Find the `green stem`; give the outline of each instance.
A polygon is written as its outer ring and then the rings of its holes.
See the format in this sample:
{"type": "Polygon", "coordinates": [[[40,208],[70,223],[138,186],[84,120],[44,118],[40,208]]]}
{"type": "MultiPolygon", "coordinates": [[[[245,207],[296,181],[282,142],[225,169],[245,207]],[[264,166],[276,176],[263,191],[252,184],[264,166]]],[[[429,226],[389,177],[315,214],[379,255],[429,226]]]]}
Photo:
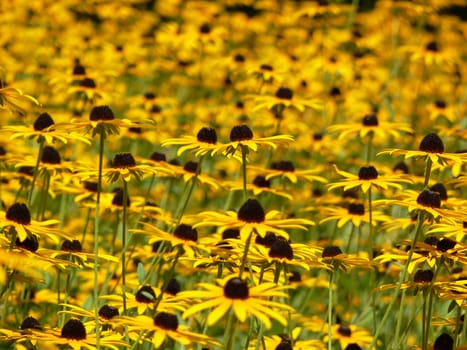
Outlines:
{"type": "Polygon", "coordinates": [[[184,250],[182,246],[178,246],[177,249],[177,253],[173,261],[170,269],[167,273],[165,280],[166,281],[163,286],[162,285],[161,291],[154,306],[154,311],[156,311],[158,306],[159,305],[168,286],[168,285],[173,277],[174,277],[175,271],[176,266],[181,255],[183,254],[184,250]]]}
{"type": "Polygon", "coordinates": [[[332,350],[332,329],[333,299],[333,288],[334,270],[330,271],[330,276],[328,292],[328,350],[332,350]]]}
{"type": "Polygon", "coordinates": [[[436,268],[432,281],[428,289],[428,302],[427,317],[426,321],[423,325],[424,329],[424,333],[425,337],[423,339],[422,345],[422,349],[424,350],[428,349],[428,341],[430,334],[431,325],[431,321],[433,306],[433,299],[434,295],[433,291],[434,283],[436,280],[440,270],[444,262],[444,258],[442,256],[436,268]]]}
{"type": "Polygon", "coordinates": [[[425,169],[424,187],[425,188],[429,187],[428,186],[429,181],[431,173],[432,165],[432,163],[431,158],[427,157],[425,169]]]}
{"type": "Polygon", "coordinates": [[[243,188],[244,200],[246,201],[248,197],[247,192],[247,165],[246,167],[248,149],[247,146],[241,145],[242,161],[242,170],[243,184],[243,188]]]}
{"type": "Polygon", "coordinates": [[[191,179],[191,184],[189,188],[188,194],[187,194],[182,206],[178,211],[177,216],[176,226],[178,226],[179,225],[187,207],[193,192],[198,177],[201,172],[201,167],[204,157],[201,157],[199,163],[198,163],[195,175],[191,179]]]}
{"type": "Polygon", "coordinates": [[[366,160],[367,164],[371,164],[370,163],[372,156],[372,142],[374,137],[374,133],[372,132],[369,133],[369,138],[367,144],[367,149],[366,160]]]}
{"type": "Polygon", "coordinates": [[[249,234],[245,243],[245,246],[241,262],[239,269],[239,278],[242,278],[243,273],[246,266],[247,259],[250,245],[253,234],[253,229],[249,234]]]}
{"type": "Polygon", "coordinates": [[[99,160],[98,169],[97,192],[95,209],[94,228],[94,287],[93,291],[95,318],[95,323],[96,345],[97,350],[101,349],[100,348],[100,334],[99,330],[100,326],[99,321],[99,302],[98,298],[99,292],[99,265],[98,267],[99,261],[98,259],[99,255],[99,244],[100,222],[100,203],[102,188],[102,174],[103,164],[104,148],[105,134],[102,129],[100,133],[99,148],[99,160]]]}
{"type": "Polygon", "coordinates": [[[368,201],[369,221],[369,236],[370,240],[369,249],[369,255],[370,259],[372,258],[375,241],[374,243],[374,235],[372,221],[373,216],[372,203],[372,190],[371,185],[368,191],[368,201]]]}
{"type": "Polygon", "coordinates": [[[226,333],[224,334],[224,338],[225,350],[232,350],[232,348],[235,336],[235,330],[236,320],[233,308],[231,308],[229,314],[227,321],[226,329],[226,333]]]}
{"type": "Polygon", "coordinates": [[[122,245],[121,264],[122,287],[123,307],[123,313],[125,316],[127,311],[126,294],[126,259],[127,237],[127,213],[128,207],[127,203],[128,199],[128,184],[125,180],[121,180],[123,181],[123,202],[122,225],[122,245]]]}
{"type": "Polygon", "coordinates": [[[39,146],[39,150],[35,166],[33,173],[33,178],[31,183],[31,187],[28,196],[28,207],[32,206],[31,205],[35,184],[39,171],[39,167],[45,145],[45,140],[43,137],[39,137],[38,140],[39,146]]]}

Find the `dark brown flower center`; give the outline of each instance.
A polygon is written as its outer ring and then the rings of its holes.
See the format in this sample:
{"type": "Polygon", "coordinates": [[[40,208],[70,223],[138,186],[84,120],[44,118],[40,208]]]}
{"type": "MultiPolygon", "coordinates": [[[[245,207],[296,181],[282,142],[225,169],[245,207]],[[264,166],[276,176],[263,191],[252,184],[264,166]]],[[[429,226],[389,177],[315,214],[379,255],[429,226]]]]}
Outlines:
{"type": "Polygon", "coordinates": [[[159,162],[166,161],[166,155],[162,153],[158,152],[153,152],[150,157],[151,160],[155,162],[159,162]]]}
{"type": "Polygon", "coordinates": [[[250,140],[253,138],[253,133],[252,131],[247,125],[243,124],[244,125],[239,125],[235,126],[231,129],[230,136],[230,141],[233,142],[239,141],[250,140]]]}
{"type": "Polygon", "coordinates": [[[337,97],[342,95],[341,91],[339,87],[334,87],[336,86],[332,87],[330,91],[329,90],[329,95],[332,97],[337,97]]]}
{"type": "Polygon", "coordinates": [[[79,60],[77,61],[76,61],[74,66],[73,68],[72,75],[77,76],[81,76],[86,75],[86,70],[84,66],[80,64],[79,60]]]}
{"type": "Polygon", "coordinates": [[[241,63],[246,61],[245,57],[241,54],[235,54],[234,59],[235,62],[241,63]]]}
{"type": "Polygon", "coordinates": [[[292,260],[294,255],[293,254],[293,250],[289,242],[285,239],[281,237],[279,237],[271,246],[268,253],[271,258],[284,258],[290,260],[292,260]]]}
{"type": "Polygon", "coordinates": [[[198,169],[198,162],[190,161],[189,161],[185,164],[184,169],[186,171],[192,173],[196,173],[198,169]]]}
{"type": "Polygon", "coordinates": [[[365,115],[362,121],[362,124],[365,126],[378,126],[378,119],[376,114],[374,113],[370,113],[366,115],[365,115]]]}
{"type": "Polygon", "coordinates": [[[264,222],[265,218],[265,214],[264,210],[259,202],[255,199],[248,199],[241,207],[238,212],[237,216],[238,220],[250,223],[259,223],[264,222]]]}
{"type": "Polygon", "coordinates": [[[84,79],[80,81],[79,86],[87,88],[96,88],[96,84],[94,80],[90,78],[84,78],[84,79]]]}
{"type": "Polygon", "coordinates": [[[31,215],[29,210],[25,203],[15,203],[7,210],[6,217],[7,219],[15,222],[19,224],[28,225],[31,223],[31,215]]]}
{"type": "Polygon", "coordinates": [[[136,162],[134,158],[131,153],[120,153],[115,155],[113,160],[112,163],[112,168],[125,168],[132,167],[136,166],[136,162]]]}
{"type": "Polygon", "coordinates": [[[453,350],[454,348],[454,341],[452,337],[448,334],[447,333],[443,333],[436,339],[434,345],[433,350],[453,350]]]}
{"type": "Polygon", "coordinates": [[[211,28],[209,24],[207,23],[203,23],[199,28],[199,32],[202,34],[209,34],[211,32],[211,28]]]}
{"type": "Polygon", "coordinates": [[[438,242],[439,242],[439,238],[435,236],[429,236],[424,239],[424,243],[428,244],[432,246],[437,246],[438,242]]]}
{"type": "Polygon", "coordinates": [[[197,136],[197,141],[202,142],[210,144],[216,144],[217,140],[217,135],[215,129],[206,127],[203,127],[198,131],[197,136]]]}
{"type": "Polygon", "coordinates": [[[261,175],[258,175],[254,178],[253,183],[254,185],[258,187],[269,188],[271,187],[271,184],[269,180],[267,180],[265,176],[261,175]]]}
{"type": "Polygon", "coordinates": [[[98,183],[94,182],[86,181],[84,183],[84,188],[89,191],[92,192],[97,192],[98,188],[98,183]]]}
{"type": "Polygon", "coordinates": [[[150,112],[156,114],[157,114],[161,113],[163,109],[162,108],[160,105],[154,104],[153,104],[150,109],[150,112]]]}
{"type": "Polygon", "coordinates": [[[272,232],[267,232],[264,237],[259,236],[261,235],[256,236],[255,241],[256,244],[259,244],[264,246],[268,248],[270,248],[273,244],[275,242],[278,240],[278,236],[277,236],[272,232]]]}
{"type": "Polygon", "coordinates": [[[348,207],[348,214],[357,215],[364,215],[365,213],[364,205],[360,203],[350,203],[348,207]]]}
{"type": "Polygon", "coordinates": [[[22,330],[31,329],[42,329],[38,320],[31,316],[27,316],[22,322],[20,326],[21,331],[22,330]]]}
{"type": "Polygon", "coordinates": [[[437,108],[441,109],[445,109],[447,106],[446,102],[443,100],[436,100],[434,103],[437,108]]]}
{"type": "Polygon", "coordinates": [[[430,190],[438,193],[440,197],[441,200],[447,200],[448,198],[446,187],[441,183],[436,183],[436,184],[430,187],[430,190]]]}
{"type": "Polygon", "coordinates": [[[274,350],[293,350],[293,348],[291,342],[287,340],[282,340],[275,348],[274,350]]]}
{"type": "Polygon", "coordinates": [[[286,161],[273,162],[271,166],[272,169],[287,172],[294,172],[295,170],[293,163],[290,161],[284,160],[286,161]]]}
{"type": "Polygon", "coordinates": [[[51,116],[46,112],[41,114],[40,114],[35,121],[33,125],[34,130],[36,131],[40,131],[45,129],[55,124],[51,116]]]}
{"type": "Polygon", "coordinates": [[[105,304],[100,308],[98,312],[99,316],[107,320],[109,320],[113,318],[114,317],[119,315],[119,311],[118,308],[105,304]]]}
{"type": "Polygon", "coordinates": [[[424,152],[431,153],[443,153],[444,151],[444,146],[443,142],[440,137],[436,134],[434,133],[430,133],[423,138],[419,146],[419,150],[424,152]]]}
{"type": "Polygon", "coordinates": [[[409,170],[408,165],[404,162],[402,161],[398,163],[393,167],[393,171],[395,172],[399,171],[403,173],[404,174],[409,174],[409,170]]]}
{"type": "Polygon", "coordinates": [[[6,149],[2,146],[0,146],[0,156],[5,156],[7,152],[6,153],[6,149]]]}
{"type": "Polygon", "coordinates": [[[289,277],[289,282],[301,282],[302,280],[302,279],[301,275],[299,271],[293,270],[295,271],[292,271],[290,276],[289,277]]]}
{"type": "Polygon", "coordinates": [[[316,141],[320,141],[322,140],[324,135],[321,133],[314,133],[313,136],[313,140],[316,141]]]}
{"type": "Polygon", "coordinates": [[[355,343],[350,343],[352,344],[348,344],[344,350],[362,350],[362,349],[359,345],[355,343]]]}
{"type": "Polygon", "coordinates": [[[432,280],[434,276],[434,272],[433,274],[432,270],[428,269],[426,270],[420,269],[418,270],[417,270],[414,276],[414,282],[417,283],[430,283],[432,280]]]}
{"type": "Polygon", "coordinates": [[[187,241],[192,241],[196,242],[198,237],[197,230],[190,225],[185,224],[181,224],[175,229],[174,233],[175,237],[187,241]]]}
{"type": "Polygon", "coordinates": [[[293,97],[293,91],[289,88],[285,87],[281,87],[276,91],[275,96],[280,99],[291,100],[293,97]]]}
{"type": "Polygon", "coordinates": [[[432,41],[427,44],[426,45],[425,47],[427,51],[436,52],[440,51],[439,50],[439,46],[436,41],[432,41]]]}
{"type": "Polygon", "coordinates": [[[273,71],[273,67],[271,65],[267,64],[261,64],[260,67],[261,70],[266,71],[271,71],[269,72],[273,71]]]}
{"type": "MultiPolygon", "coordinates": [[[[115,191],[115,192],[114,196],[112,200],[112,204],[116,206],[123,206],[124,196],[124,194],[123,189],[119,188],[118,187],[115,191]]],[[[131,203],[130,198],[131,197],[127,196],[127,201],[126,206],[129,207],[131,203]]]]}
{"type": "Polygon", "coordinates": [[[249,295],[249,288],[247,282],[239,278],[232,278],[225,284],[224,289],[224,295],[226,298],[233,299],[247,299],[249,295]]]}
{"type": "Polygon", "coordinates": [[[39,242],[37,237],[33,235],[31,236],[27,236],[25,240],[21,241],[20,241],[18,237],[15,242],[16,247],[19,247],[27,250],[32,252],[36,252],[38,250],[39,246],[39,242]]]}
{"type": "Polygon", "coordinates": [[[436,247],[439,250],[443,252],[445,252],[455,247],[456,243],[455,241],[448,238],[443,238],[437,242],[436,247]]]}
{"type": "Polygon", "coordinates": [[[93,121],[106,121],[115,119],[115,117],[113,112],[109,106],[103,105],[105,106],[96,106],[92,108],[90,115],[90,120],[93,121]]]}
{"type": "Polygon", "coordinates": [[[374,166],[368,165],[370,166],[365,166],[361,167],[359,171],[358,176],[360,180],[368,180],[377,179],[378,175],[378,173],[374,166]]]}
{"type": "Polygon", "coordinates": [[[165,312],[159,312],[154,318],[154,324],[159,327],[166,330],[175,331],[177,330],[179,324],[178,319],[176,315],[165,312]]]}
{"type": "Polygon", "coordinates": [[[147,100],[154,100],[156,97],[155,93],[154,93],[150,91],[149,91],[144,94],[144,98],[147,100]]]}
{"type": "Polygon", "coordinates": [[[22,166],[18,168],[18,173],[21,174],[32,176],[33,176],[34,172],[34,167],[32,166],[22,166]]]}
{"type": "Polygon", "coordinates": [[[350,337],[352,333],[350,327],[347,325],[340,325],[337,331],[339,331],[337,332],[343,336],[350,337]]]}
{"type": "Polygon", "coordinates": [[[424,190],[418,195],[417,199],[417,203],[426,207],[435,208],[440,208],[441,204],[441,199],[439,193],[437,192],[432,191],[428,190],[424,190]]]}
{"type": "Polygon", "coordinates": [[[82,322],[76,319],[71,319],[64,325],[61,331],[61,337],[64,338],[68,339],[81,340],[86,339],[86,330],[82,322]]]}
{"type": "Polygon", "coordinates": [[[82,247],[81,243],[77,240],[65,240],[62,244],[61,249],[62,251],[75,252],[80,252],[82,251],[82,247]]]}
{"type": "Polygon", "coordinates": [[[328,246],[323,249],[322,256],[324,258],[331,258],[343,253],[339,246],[328,246]]]}
{"type": "Polygon", "coordinates": [[[156,296],[154,291],[152,287],[147,285],[140,288],[135,295],[135,298],[137,302],[142,303],[152,303],[156,300],[156,296]]]}
{"type": "Polygon", "coordinates": [[[180,292],[181,288],[180,284],[177,279],[173,278],[168,282],[165,292],[167,293],[174,296],[178,293],[180,292]]]}
{"type": "Polygon", "coordinates": [[[54,148],[50,146],[45,146],[43,152],[41,159],[41,162],[47,164],[59,164],[61,163],[61,159],[58,151],[54,148]]]}
{"type": "Polygon", "coordinates": [[[222,238],[223,240],[228,239],[237,239],[240,237],[240,233],[239,229],[232,228],[228,228],[222,232],[222,238]]]}

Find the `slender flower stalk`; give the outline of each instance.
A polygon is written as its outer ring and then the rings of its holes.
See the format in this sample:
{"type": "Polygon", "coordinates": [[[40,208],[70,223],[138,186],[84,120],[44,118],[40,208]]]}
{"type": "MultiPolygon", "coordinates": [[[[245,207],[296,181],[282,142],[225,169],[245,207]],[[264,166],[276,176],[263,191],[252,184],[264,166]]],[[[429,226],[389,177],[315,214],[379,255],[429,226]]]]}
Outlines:
{"type": "Polygon", "coordinates": [[[45,145],[45,139],[44,137],[40,137],[38,138],[39,148],[38,155],[33,173],[33,177],[28,195],[28,206],[31,207],[31,204],[35,185],[39,171],[39,167],[40,163],[43,153],[45,145]]]}

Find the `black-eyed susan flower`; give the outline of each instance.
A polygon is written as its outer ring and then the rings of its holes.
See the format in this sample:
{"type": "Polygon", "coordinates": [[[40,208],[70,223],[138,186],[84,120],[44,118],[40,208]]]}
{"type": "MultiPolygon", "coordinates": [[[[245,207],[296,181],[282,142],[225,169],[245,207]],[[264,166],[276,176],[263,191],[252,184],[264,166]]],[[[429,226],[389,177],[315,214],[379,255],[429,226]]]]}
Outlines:
{"type": "Polygon", "coordinates": [[[373,113],[369,113],[363,117],[361,123],[352,123],[338,124],[329,126],[327,130],[332,133],[338,133],[338,139],[346,139],[358,135],[362,139],[371,134],[372,134],[376,140],[385,140],[390,136],[397,140],[400,137],[401,133],[413,133],[413,130],[408,123],[398,123],[382,121],[379,120],[377,114],[373,113]]]}
{"type": "Polygon", "coordinates": [[[254,137],[253,132],[247,125],[243,124],[241,125],[237,125],[232,128],[230,134],[230,142],[216,148],[215,154],[221,153],[229,157],[235,156],[238,151],[246,150],[246,154],[249,151],[257,152],[260,147],[269,147],[274,149],[281,145],[285,145],[290,143],[294,140],[292,136],[288,135],[278,135],[266,137],[254,137]]]}
{"type": "Polygon", "coordinates": [[[214,154],[216,153],[217,143],[217,134],[215,128],[203,127],[198,132],[196,136],[184,136],[180,138],[172,138],[161,141],[161,145],[164,147],[175,145],[176,146],[180,146],[177,152],[177,156],[181,155],[187,151],[193,152],[197,156],[201,156],[209,153],[214,154]]]}
{"type": "MultiPolygon", "coordinates": [[[[263,193],[268,193],[289,199],[290,200],[292,199],[292,195],[290,193],[281,190],[277,188],[272,187],[271,181],[266,179],[264,175],[258,175],[253,179],[252,183],[246,183],[246,190],[252,192],[254,196],[258,196],[263,193]]],[[[225,186],[229,188],[232,191],[239,191],[243,190],[243,185],[241,181],[233,181],[231,182],[224,182],[225,186]]]]}
{"type": "Polygon", "coordinates": [[[458,163],[467,162],[467,153],[451,153],[445,152],[444,143],[438,135],[434,133],[429,133],[420,141],[419,150],[390,149],[378,153],[378,155],[383,154],[387,154],[394,156],[403,155],[405,160],[412,157],[430,159],[433,164],[446,165],[454,163],[458,163]]]}
{"type": "Polygon", "coordinates": [[[162,311],[157,313],[153,318],[146,316],[125,317],[121,319],[128,327],[128,331],[130,338],[134,341],[141,341],[141,340],[152,343],[154,349],[158,349],[165,344],[164,343],[170,339],[184,346],[190,347],[192,344],[209,345],[220,345],[215,339],[203,334],[190,331],[188,327],[179,323],[178,317],[175,314],[162,311]]]}
{"type": "Polygon", "coordinates": [[[277,111],[278,109],[282,112],[286,108],[293,107],[302,112],[307,108],[319,109],[321,106],[321,102],[315,99],[300,99],[295,96],[293,90],[288,87],[282,86],[277,89],[274,96],[270,96],[262,95],[254,96],[255,106],[252,110],[256,111],[264,108],[277,111]]]}
{"type": "Polygon", "coordinates": [[[289,160],[281,160],[283,161],[272,162],[270,169],[266,169],[259,167],[253,166],[249,166],[248,169],[260,174],[264,175],[266,180],[271,180],[275,178],[283,178],[288,180],[295,185],[299,180],[303,181],[312,182],[316,181],[322,183],[326,183],[327,181],[323,176],[318,175],[323,169],[318,166],[312,169],[302,170],[296,169],[293,162],[289,160]]]}
{"type": "Polygon", "coordinates": [[[288,295],[284,291],[286,287],[277,285],[274,283],[264,283],[254,286],[249,286],[247,281],[236,277],[230,277],[218,281],[219,285],[215,285],[208,283],[201,283],[198,285],[205,290],[187,291],[182,292],[178,295],[194,300],[207,299],[187,309],[183,314],[183,319],[195,314],[204,310],[214,308],[209,314],[207,320],[207,325],[212,325],[219,321],[231,308],[240,322],[245,322],[249,316],[253,316],[262,322],[268,330],[272,326],[271,319],[277,320],[285,326],[287,322],[281,311],[294,310],[288,305],[270,300],[271,297],[287,297],[288,295]]]}
{"type": "Polygon", "coordinates": [[[240,235],[244,240],[249,236],[251,232],[255,232],[264,238],[267,232],[272,232],[284,237],[289,238],[286,229],[298,229],[307,230],[306,226],[314,225],[313,221],[307,219],[293,218],[284,218],[284,214],[277,210],[273,210],[265,213],[261,204],[255,199],[248,199],[240,208],[238,212],[232,211],[219,212],[213,211],[206,211],[198,214],[201,221],[195,224],[194,227],[217,226],[222,230],[232,228],[238,228],[240,231],[240,235]]]}
{"type": "MultiPolygon", "coordinates": [[[[370,345],[373,339],[373,337],[369,330],[359,326],[351,324],[352,325],[340,324],[332,324],[332,339],[338,341],[342,349],[346,349],[350,344],[357,344],[364,348],[370,345]]],[[[325,336],[324,341],[327,342],[327,336],[325,336]]]]}
{"type": "Polygon", "coordinates": [[[27,115],[27,107],[23,104],[30,104],[39,105],[39,101],[35,98],[29,95],[25,94],[19,89],[12,87],[5,87],[1,86],[0,91],[0,108],[5,109],[16,115],[23,116],[27,115]]]}
{"type": "Polygon", "coordinates": [[[360,188],[365,194],[372,187],[379,189],[387,190],[389,188],[402,189],[403,187],[402,183],[411,183],[413,181],[400,175],[379,175],[375,167],[371,165],[360,167],[358,175],[353,174],[340,170],[335,166],[337,173],[345,178],[346,180],[334,182],[327,187],[331,190],[338,188],[343,188],[344,191],[350,190],[356,188],[360,188]]]}
{"type": "MultiPolygon", "coordinates": [[[[87,329],[84,324],[78,319],[73,318],[66,322],[61,329],[36,330],[32,330],[32,339],[47,344],[62,345],[62,346],[66,345],[70,347],[74,350],[79,350],[83,349],[90,350],[96,350],[96,335],[90,332],[94,327],[94,325],[90,324],[87,329]]],[[[129,346],[126,342],[122,340],[122,336],[120,334],[111,332],[101,332],[99,339],[100,346],[107,347],[114,350],[118,350],[122,346],[129,346]]]]}
{"type": "Polygon", "coordinates": [[[333,266],[337,268],[341,268],[344,270],[355,267],[363,267],[370,268],[370,260],[366,257],[361,257],[357,255],[343,253],[339,246],[329,245],[324,248],[321,253],[321,257],[319,260],[329,266],[333,266]]]}
{"type": "MultiPolygon", "coordinates": [[[[341,207],[324,207],[322,210],[322,214],[326,217],[320,221],[320,224],[327,222],[337,220],[337,227],[341,228],[345,225],[350,222],[356,227],[360,227],[364,223],[370,223],[368,215],[365,215],[365,208],[363,203],[355,202],[357,203],[349,203],[347,208],[341,207]]],[[[392,219],[387,215],[380,211],[374,210],[372,213],[372,220],[371,224],[375,226],[381,223],[388,222],[392,219]]]]}

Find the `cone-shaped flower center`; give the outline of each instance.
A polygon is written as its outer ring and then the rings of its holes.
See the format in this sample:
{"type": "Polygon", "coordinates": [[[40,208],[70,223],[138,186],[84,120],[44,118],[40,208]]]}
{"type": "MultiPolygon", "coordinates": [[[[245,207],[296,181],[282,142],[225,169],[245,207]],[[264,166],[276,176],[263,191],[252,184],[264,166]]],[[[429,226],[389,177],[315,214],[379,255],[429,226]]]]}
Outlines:
{"type": "Polygon", "coordinates": [[[54,125],[54,122],[52,118],[47,112],[40,114],[35,121],[33,125],[34,130],[36,131],[40,131],[54,125]]]}
{"type": "Polygon", "coordinates": [[[296,271],[292,271],[290,276],[289,277],[289,282],[301,282],[302,280],[300,272],[295,270],[296,271]]]}
{"type": "Polygon", "coordinates": [[[364,215],[365,213],[364,205],[360,203],[350,203],[348,207],[348,214],[357,215],[364,215]]]}
{"type": "Polygon", "coordinates": [[[293,97],[293,91],[289,88],[285,87],[281,87],[276,91],[275,96],[278,98],[282,99],[291,100],[293,97]]]}
{"type": "Polygon", "coordinates": [[[287,160],[285,161],[281,161],[272,163],[271,168],[275,170],[278,170],[286,172],[294,172],[295,170],[294,166],[292,162],[287,160]]]}
{"type": "Polygon", "coordinates": [[[234,59],[235,62],[239,62],[240,63],[245,62],[246,59],[245,58],[242,54],[235,54],[234,59]]]}
{"type": "Polygon", "coordinates": [[[84,188],[89,191],[92,192],[97,192],[98,188],[98,183],[94,182],[86,181],[84,183],[84,188]]]}
{"type": "Polygon", "coordinates": [[[436,134],[434,133],[430,133],[423,138],[419,146],[419,150],[424,152],[433,153],[443,153],[444,151],[444,146],[443,142],[440,137],[436,134]]]}
{"type": "Polygon", "coordinates": [[[31,223],[31,215],[29,210],[25,203],[15,203],[7,210],[6,217],[7,219],[15,222],[19,224],[27,225],[31,223]]]}
{"type": "Polygon", "coordinates": [[[202,34],[209,34],[211,32],[211,28],[209,24],[207,23],[203,23],[199,28],[199,32],[202,34]]]}
{"type": "Polygon", "coordinates": [[[152,287],[146,285],[140,288],[135,295],[135,300],[141,303],[151,303],[155,301],[156,300],[156,296],[154,291],[152,287]]]}
{"type": "Polygon", "coordinates": [[[180,284],[177,279],[173,278],[169,281],[169,282],[166,288],[165,292],[171,295],[175,295],[180,292],[181,288],[180,284]]]}
{"type": "Polygon", "coordinates": [[[109,106],[95,106],[91,111],[90,116],[90,120],[93,121],[106,121],[115,119],[114,113],[113,112],[109,106]]]}
{"type": "Polygon", "coordinates": [[[337,246],[328,246],[323,249],[322,256],[324,258],[334,257],[340,254],[342,254],[342,250],[337,246]]]}
{"type": "Polygon", "coordinates": [[[19,247],[27,250],[33,252],[37,251],[39,247],[39,242],[37,237],[33,235],[34,236],[27,236],[25,240],[21,241],[20,241],[18,237],[15,242],[16,247],[19,247]]]}
{"type": "Polygon", "coordinates": [[[337,332],[343,336],[350,337],[352,333],[350,327],[347,325],[340,325],[337,331],[339,331],[337,332]]]}
{"type": "Polygon", "coordinates": [[[441,204],[441,199],[439,193],[437,192],[432,191],[428,190],[424,190],[418,195],[417,199],[417,203],[426,207],[435,208],[440,208],[441,204]]]}
{"type": "MultiPolygon", "coordinates": [[[[114,191],[115,192],[114,196],[112,200],[112,204],[118,206],[123,206],[124,195],[123,190],[124,189],[119,188],[114,191]]],[[[131,203],[129,196],[127,196],[127,204],[126,202],[127,207],[129,207],[131,203]]]]}
{"type": "Polygon", "coordinates": [[[42,329],[38,320],[31,316],[27,316],[22,322],[20,328],[21,330],[32,329],[42,329]]]}
{"type": "Polygon", "coordinates": [[[370,180],[375,179],[378,177],[378,173],[374,166],[368,165],[370,166],[364,166],[360,168],[358,175],[360,180],[370,180]]]}
{"type": "Polygon", "coordinates": [[[166,161],[166,155],[162,153],[158,152],[154,152],[150,157],[151,160],[157,162],[166,161]]]}
{"type": "Polygon", "coordinates": [[[77,240],[66,240],[62,243],[61,250],[65,251],[74,252],[80,252],[82,251],[82,247],[81,243],[77,240]]]}
{"type": "Polygon", "coordinates": [[[198,131],[197,136],[197,141],[202,142],[210,144],[216,144],[217,140],[217,134],[215,129],[206,127],[203,127],[198,131]]]}
{"type": "Polygon", "coordinates": [[[230,141],[234,142],[238,141],[251,140],[253,137],[253,133],[252,131],[247,125],[243,124],[244,125],[239,125],[235,126],[231,129],[230,136],[230,141]]]}
{"type": "Polygon", "coordinates": [[[448,238],[443,238],[437,242],[436,247],[439,250],[443,252],[445,252],[455,247],[456,243],[456,242],[448,238]]]}
{"type": "Polygon", "coordinates": [[[454,341],[452,337],[448,334],[447,333],[443,333],[436,339],[434,345],[433,349],[436,350],[452,350],[454,347],[454,341]]]}
{"type": "Polygon", "coordinates": [[[144,94],[144,98],[148,100],[153,100],[157,97],[156,96],[153,92],[149,91],[144,94]]]}
{"type": "Polygon", "coordinates": [[[257,187],[270,188],[271,184],[269,180],[267,180],[265,176],[261,175],[258,175],[254,178],[253,183],[257,187]]]}
{"type": "Polygon", "coordinates": [[[86,330],[82,322],[76,319],[71,319],[64,325],[61,331],[61,337],[64,338],[77,340],[81,340],[86,339],[86,330]]]}
{"type": "Polygon", "coordinates": [[[6,153],[6,149],[2,146],[0,146],[0,156],[5,156],[7,152],[6,153]]]}
{"type": "Polygon", "coordinates": [[[324,135],[321,133],[314,133],[313,136],[313,140],[316,141],[320,141],[322,140],[324,135]]]}
{"type": "Polygon", "coordinates": [[[112,168],[125,168],[137,166],[134,158],[131,153],[120,153],[115,155],[113,160],[112,163],[112,168]]]}
{"type": "Polygon", "coordinates": [[[362,349],[358,344],[354,343],[350,344],[348,344],[346,348],[343,350],[362,350],[362,349]]]}
{"type": "Polygon", "coordinates": [[[34,167],[30,166],[22,166],[18,168],[18,173],[21,174],[32,176],[33,176],[34,172],[34,167]]]}
{"type": "Polygon", "coordinates": [[[264,237],[258,236],[260,235],[256,236],[255,243],[258,244],[262,245],[268,248],[270,248],[277,239],[278,241],[278,237],[272,232],[267,232],[265,236],[264,237]]]}
{"type": "Polygon", "coordinates": [[[265,213],[260,203],[255,199],[248,199],[241,207],[238,212],[237,217],[239,220],[250,223],[262,223],[265,219],[265,213]]]}
{"type": "Polygon", "coordinates": [[[290,341],[286,340],[282,340],[275,348],[274,350],[293,350],[293,348],[290,341]]]}
{"type": "Polygon", "coordinates": [[[438,246],[437,245],[439,241],[439,238],[435,236],[429,236],[424,239],[424,243],[434,246],[438,246]]]}
{"type": "Polygon", "coordinates": [[[118,308],[105,304],[100,308],[98,312],[99,316],[105,319],[109,320],[113,318],[114,317],[119,315],[119,311],[118,308]]]}
{"type": "Polygon", "coordinates": [[[154,318],[154,324],[159,327],[166,330],[175,331],[177,330],[179,323],[178,324],[178,319],[176,315],[165,312],[159,312],[154,318]]]}
{"type": "Polygon", "coordinates": [[[90,78],[84,78],[84,79],[80,81],[79,86],[87,88],[96,88],[96,84],[94,80],[90,78]]]}
{"type": "Polygon", "coordinates": [[[240,231],[237,229],[231,228],[227,228],[229,229],[225,229],[222,233],[222,239],[238,239],[240,236],[240,231]]]}
{"type": "Polygon", "coordinates": [[[441,200],[447,200],[448,198],[446,187],[441,183],[436,183],[436,184],[430,187],[430,190],[438,193],[440,197],[441,200]]]}
{"type": "Polygon", "coordinates": [[[370,113],[366,115],[365,115],[362,121],[362,124],[365,126],[378,126],[378,119],[376,114],[374,113],[370,113]]]}
{"type": "Polygon", "coordinates": [[[72,75],[86,75],[86,70],[84,66],[82,65],[81,64],[79,60],[77,60],[79,59],[75,60],[75,63],[73,68],[72,75]]]}
{"type": "Polygon", "coordinates": [[[409,169],[406,163],[402,161],[398,163],[393,167],[393,170],[394,172],[399,171],[403,173],[404,174],[409,174],[409,169]]]}
{"type": "Polygon", "coordinates": [[[289,242],[285,239],[281,237],[279,237],[271,246],[269,250],[269,256],[273,258],[284,258],[290,260],[294,259],[293,258],[293,250],[289,242]]]}
{"type": "Polygon", "coordinates": [[[439,51],[439,47],[437,43],[438,42],[432,41],[430,42],[425,46],[426,50],[434,52],[438,52],[439,51]]]}
{"type": "Polygon", "coordinates": [[[224,295],[226,298],[233,299],[247,299],[249,295],[249,288],[247,282],[241,279],[236,277],[231,279],[225,284],[224,289],[224,295]]]}
{"type": "Polygon", "coordinates": [[[184,169],[186,171],[192,173],[196,173],[198,168],[198,163],[199,162],[189,161],[185,164],[184,169]]]}
{"type": "Polygon", "coordinates": [[[61,160],[60,156],[57,150],[54,148],[50,146],[45,146],[43,152],[41,159],[42,164],[43,163],[50,164],[60,164],[61,160]]]}
{"type": "Polygon", "coordinates": [[[443,100],[436,100],[434,103],[436,107],[441,109],[445,109],[447,106],[446,102],[443,100]]]}
{"type": "Polygon", "coordinates": [[[434,276],[434,274],[431,269],[422,270],[424,269],[421,269],[417,270],[414,276],[414,282],[419,283],[427,283],[431,282],[434,276]]]}
{"type": "Polygon", "coordinates": [[[266,71],[273,71],[273,67],[271,65],[267,64],[261,64],[260,67],[261,70],[266,71]]]}
{"type": "Polygon", "coordinates": [[[174,233],[175,237],[187,241],[192,241],[196,242],[198,237],[197,230],[190,225],[185,224],[181,224],[175,229],[174,233]]]}
{"type": "Polygon", "coordinates": [[[332,97],[337,97],[342,95],[341,91],[339,87],[334,87],[336,86],[332,87],[330,91],[329,90],[329,95],[332,97]]]}

